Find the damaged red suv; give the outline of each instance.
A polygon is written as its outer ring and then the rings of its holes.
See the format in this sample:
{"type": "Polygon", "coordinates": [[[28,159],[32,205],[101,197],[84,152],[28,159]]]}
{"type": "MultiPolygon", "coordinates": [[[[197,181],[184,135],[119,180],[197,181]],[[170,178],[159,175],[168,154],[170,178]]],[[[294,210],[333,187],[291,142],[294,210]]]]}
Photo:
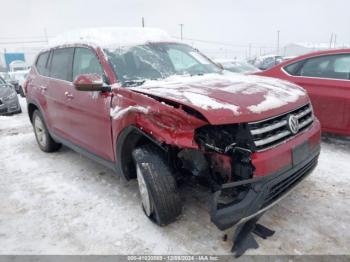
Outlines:
{"type": "Polygon", "coordinates": [[[182,204],[178,189],[179,181],[186,181],[186,177],[195,176],[206,182],[213,195],[210,204],[211,221],[222,230],[261,214],[284,196],[310,173],[316,166],[320,150],[320,124],[314,116],[309,98],[303,89],[289,82],[257,76],[244,76],[224,71],[197,50],[185,44],[175,42],[167,37],[162,31],[154,29],[118,28],[99,28],[70,33],[68,37],[57,38],[55,45],[39,54],[27,80],[26,89],[29,116],[40,149],[46,152],[57,151],[62,144],[108,167],[127,179],[137,179],[144,211],[149,218],[161,226],[173,221],[181,214],[182,204]]]}

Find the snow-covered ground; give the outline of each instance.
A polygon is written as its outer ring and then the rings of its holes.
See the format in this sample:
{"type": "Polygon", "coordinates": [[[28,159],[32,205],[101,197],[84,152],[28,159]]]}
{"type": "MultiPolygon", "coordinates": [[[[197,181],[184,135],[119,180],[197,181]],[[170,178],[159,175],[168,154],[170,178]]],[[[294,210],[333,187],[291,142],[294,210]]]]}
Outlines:
{"type": "MultiPolygon", "coordinates": [[[[184,200],[183,214],[177,222],[163,228],[157,227],[144,216],[140,206],[137,183],[133,181],[126,183],[110,171],[66,148],[56,153],[46,154],[40,151],[37,145],[26,113],[25,100],[21,99],[23,114],[7,117],[0,117],[0,254],[204,254],[229,254],[231,245],[222,241],[223,233],[210,223],[205,200],[206,194],[198,186],[189,185],[182,189],[184,200]]],[[[269,240],[257,239],[260,245],[260,249],[248,251],[248,254],[350,254],[350,141],[333,138],[323,138],[322,151],[318,167],[295,191],[263,216],[262,223],[277,231],[269,240]]]]}

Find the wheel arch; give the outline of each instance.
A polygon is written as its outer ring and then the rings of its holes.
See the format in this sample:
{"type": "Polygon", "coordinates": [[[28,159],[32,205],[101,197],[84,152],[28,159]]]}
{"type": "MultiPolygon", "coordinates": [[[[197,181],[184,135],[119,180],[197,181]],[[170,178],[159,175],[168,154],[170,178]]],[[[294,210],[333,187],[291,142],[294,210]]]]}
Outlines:
{"type": "Polygon", "coordinates": [[[41,113],[41,111],[38,105],[35,104],[37,103],[29,102],[28,101],[27,109],[29,118],[31,123],[32,123],[32,121],[33,115],[35,110],[39,110],[41,113]]]}
{"type": "Polygon", "coordinates": [[[132,153],[133,151],[138,145],[146,143],[152,143],[166,152],[167,150],[162,144],[151,136],[144,132],[144,131],[133,125],[132,125],[123,129],[117,139],[116,144],[116,166],[117,172],[121,175],[127,180],[131,179],[136,178],[136,172],[135,168],[133,164],[132,153]]]}

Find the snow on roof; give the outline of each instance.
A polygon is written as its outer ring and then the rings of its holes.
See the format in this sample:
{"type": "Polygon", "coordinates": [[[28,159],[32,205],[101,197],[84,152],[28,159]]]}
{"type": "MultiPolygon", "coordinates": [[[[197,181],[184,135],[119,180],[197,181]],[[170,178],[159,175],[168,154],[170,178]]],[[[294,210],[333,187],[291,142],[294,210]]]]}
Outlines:
{"type": "Polygon", "coordinates": [[[79,29],[68,31],[56,37],[49,40],[49,45],[52,46],[80,43],[92,44],[106,48],[124,46],[128,46],[138,44],[143,44],[149,42],[159,42],[174,41],[167,32],[160,29],[155,28],[125,27],[99,27],[95,28],[89,28],[79,29]]]}

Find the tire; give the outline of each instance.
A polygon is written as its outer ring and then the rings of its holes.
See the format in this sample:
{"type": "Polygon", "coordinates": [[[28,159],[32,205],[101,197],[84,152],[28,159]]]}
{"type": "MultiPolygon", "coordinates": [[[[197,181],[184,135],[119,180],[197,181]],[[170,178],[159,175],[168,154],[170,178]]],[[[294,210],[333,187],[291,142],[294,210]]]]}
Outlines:
{"type": "Polygon", "coordinates": [[[175,221],[177,217],[181,214],[182,209],[181,200],[177,191],[176,182],[169,167],[162,151],[154,145],[148,144],[137,148],[133,152],[133,158],[135,163],[141,199],[144,212],[151,220],[160,226],[163,226],[175,221]],[[147,205],[147,197],[149,202],[147,205]]]}
{"type": "Polygon", "coordinates": [[[45,152],[54,152],[60,149],[61,145],[61,144],[55,142],[50,135],[47,128],[41,113],[37,110],[35,110],[33,114],[32,120],[35,136],[40,149],[45,152]]]}
{"type": "Polygon", "coordinates": [[[25,95],[22,87],[20,85],[19,88],[19,93],[21,97],[25,97],[25,95]]]}

